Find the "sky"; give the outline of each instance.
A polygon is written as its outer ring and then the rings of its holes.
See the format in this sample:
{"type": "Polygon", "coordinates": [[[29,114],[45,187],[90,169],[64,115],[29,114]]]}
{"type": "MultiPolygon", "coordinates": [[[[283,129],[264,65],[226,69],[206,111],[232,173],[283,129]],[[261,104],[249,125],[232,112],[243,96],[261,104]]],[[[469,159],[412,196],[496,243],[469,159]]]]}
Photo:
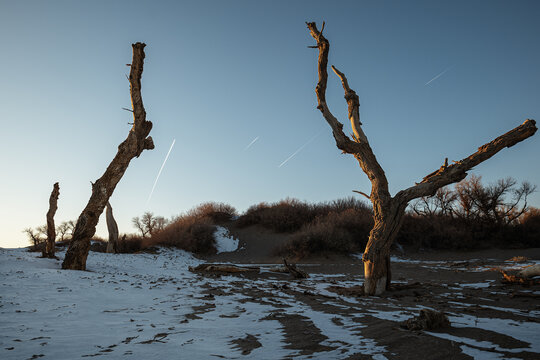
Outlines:
{"type": "MultiPolygon", "coordinates": [[[[130,106],[128,75],[132,53],[131,44],[138,41],[147,43],[141,91],[148,118],[154,125],[150,134],[156,146],[132,161],[110,200],[121,233],[135,232],[130,219],[147,211],[168,218],[208,201],[225,202],[244,212],[250,205],[292,197],[316,203],[355,195],[351,190],[370,191],[370,183],[352,156],[341,154],[321,113],[316,108],[317,50],[307,47],[315,44],[306,27],[305,21],[326,22],[324,33],[331,43],[329,62],[344,72],[360,99],[360,113],[364,131],[387,176],[392,194],[417,182],[443,164],[445,157],[457,161],[476,151],[477,147],[530,119],[540,119],[540,42],[540,1],[350,1],[144,1],[0,1],[0,125],[1,130],[0,217],[0,247],[19,247],[29,245],[23,229],[44,224],[53,182],[60,182],[60,195],[55,223],[77,219],[90,197],[91,183],[101,176],[130,130],[131,113],[121,108],[130,106]]],[[[540,186],[540,134],[504,151],[472,170],[487,183],[510,176],[540,186]]],[[[340,80],[330,72],[327,93],[329,107],[351,133],[340,80]]],[[[540,192],[531,195],[530,204],[540,208],[540,192]]],[[[104,215],[96,233],[107,238],[104,215]]]]}

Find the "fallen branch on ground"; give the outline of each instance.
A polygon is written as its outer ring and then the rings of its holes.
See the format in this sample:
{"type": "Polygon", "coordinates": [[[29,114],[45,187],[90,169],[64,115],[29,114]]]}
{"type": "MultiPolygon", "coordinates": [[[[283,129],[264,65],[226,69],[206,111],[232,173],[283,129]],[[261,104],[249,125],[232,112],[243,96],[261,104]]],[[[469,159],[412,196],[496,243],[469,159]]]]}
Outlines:
{"type": "Polygon", "coordinates": [[[261,268],[257,267],[243,267],[230,264],[201,264],[195,267],[189,267],[189,270],[193,272],[199,272],[222,273],[236,273],[255,272],[259,272],[261,268]]]}
{"type": "Polygon", "coordinates": [[[284,266],[289,270],[287,271],[297,279],[299,279],[308,278],[309,276],[306,272],[302,270],[297,268],[295,264],[288,264],[285,258],[283,260],[284,266]]]}
{"type": "Polygon", "coordinates": [[[536,279],[527,279],[527,278],[515,275],[511,275],[507,274],[504,270],[499,270],[503,277],[501,280],[502,283],[511,285],[514,284],[520,285],[528,287],[533,285],[540,284],[540,280],[536,279]]]}

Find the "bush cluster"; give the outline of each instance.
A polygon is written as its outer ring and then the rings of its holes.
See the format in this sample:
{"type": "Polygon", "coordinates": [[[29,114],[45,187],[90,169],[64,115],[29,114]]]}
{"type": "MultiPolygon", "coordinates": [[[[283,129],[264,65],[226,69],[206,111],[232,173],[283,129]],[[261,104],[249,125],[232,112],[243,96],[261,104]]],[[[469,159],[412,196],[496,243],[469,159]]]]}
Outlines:
{"type": "Polygon", "coordinates": [[[271,204],[265,203],[261,203],[248,208],[244,214],[238,219],[237,224],[240,227],[246,227],[252,225],[260,225],[271,230],[278,232],[285,232],[292,233],[298,231],[318,218],[323,217],[333,212],[338,213],[348,209],[355,209],[365,211],[370,208],[365,203],[354,198],[339,199],[331,202],[312,204],[295,199],[289,198],[271,204]]]}
{"type": "Polygon", "coordinates": [[[170,221],[167,226],[160,231],[153,234],[150,239],[146,239],[143,244],[144,247],[155,246],[171,246],[198,254],[208,254],[215,253],[215,240],[214,236],[215,228],[215,224],[225,221],[229,221],[237,216],[235,208],[227,204],[211,202],[207,202],[200,205],[189,211],[185,214],[178,216],[170,221]]]}
{"type": "Polygon", "coordinates": [[[338,212],[331,212],[326,215],[317,217],[315,220],[303,226],[298,232],[294,233],[286,243],[277,249],[277,253],[281,255],[291,255],[297,258],[302,258],[314,254],[330,252],[346,254],[363,251],[367,242],[373,223],[372,214],[368,211],[351,208],[338,212]]]}

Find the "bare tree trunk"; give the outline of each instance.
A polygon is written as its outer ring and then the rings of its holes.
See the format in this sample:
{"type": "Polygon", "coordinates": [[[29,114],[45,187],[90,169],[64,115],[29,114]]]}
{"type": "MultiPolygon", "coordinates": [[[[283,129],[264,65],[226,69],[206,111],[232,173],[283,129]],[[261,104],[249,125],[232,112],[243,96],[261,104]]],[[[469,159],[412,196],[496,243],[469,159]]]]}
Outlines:
{"type": "Polygon", "coordinates": [[[141,80],[145,55],[144,51],[145,43],[134,43],[133,48],[133,56],[129,78],[134,120],[133,126],[124,142],[118,146],[118,152],[102,176],[92,186],[92,194],[87,205],[78,218],[69,247],[62,265],[63,269],[86,270],[86,261],[90,246],[90,240],[94,234],[99,218],[115,188],[128,167],[131,160],[141,154],[143,150],[154,148],[153,140],[149,135],[153,123],[146,121],[146,113],[143,105],[141,91],[141,80]]]}
{"type": "Polygon", "coordinates": [[[107,247],[106,252],[109,253],[118,253],[118,239],[119,233],[117,224],[113,216],[112,208],[109,202],[107,202],[106,219],[107,226],[109,235],[107,247]]]}
{"type": "Polygon", "coordinates": [[[367,138],[362,129],[359,114],[359,99],[355,92],[350,88],[346,76],[333,66],[333,70],[342,82],[348,107],[348,114],[353,133],[351,140],[343,131],[343,126],[329,110],[325,97],[328,75],[327,71],[329,47],[329,41],[323,36],[324,24],[320,32],[314,22],[306,23],[312,36],[317,42],[319,52],[318,63],[318,70],[319,80],[316,87],[316,92],[318,103],[318,108],[331,128],[336,142],[336,146],[344,152],[353,155],[372,183],[371,195],[362,194],[372,201],[374,216],[374,226],[370,233],[370,237],[363,256],[365,277],[364,291],[368,295],[377,295],[383,293],[389,286],[391,281],[389,252],[390,247],[401,227],[407,204],[415,198],[434,195],[438,189],[452,183],[459,182],[467,176],[467,171],[491,157],[504,148],[509,147],[533,135],[537,130],[534,120],[527,120],[521,125],[505,134],[482,146],[474,153],[468,157],[451,165],[445,160],[444,165],[424,178],[420,183],[399,192],[393,197],[389,193],[387,179],[370,146],[367,138]]]}
{"type": "Polygon", "coordinates": [[[47,239],[42,254],[43,257],[51,258],[55,258],[55,248],[56,232],[55,227],[54,218],[57,208],[57,202],[59,195],[59,186],[58,182],[53,185],[53,189],[50,196],[49,203],[49,209],[46,216],[47,222],[47,239]]]}

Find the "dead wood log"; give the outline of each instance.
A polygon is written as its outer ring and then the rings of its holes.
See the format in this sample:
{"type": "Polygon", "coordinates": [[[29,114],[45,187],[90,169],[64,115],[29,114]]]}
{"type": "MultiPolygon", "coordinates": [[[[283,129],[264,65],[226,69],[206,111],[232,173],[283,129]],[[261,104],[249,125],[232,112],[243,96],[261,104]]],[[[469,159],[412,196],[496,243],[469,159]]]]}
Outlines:
{"type": "Polygon", "coordinates": [[[503,284],[512,285],[521,285],[527,287],[540,284],[540,279],[532,279],[525,277],[524,277],[517,275],[510,275],[503,270],[499,270],[503,278],[502,277],[501,281],[503,284]]]}
{"type": "Polygon", "coordinates": [[[306,272],[298,268],[297,268],[295,264],[288,264],[285,258],[283,258],[283,262],[285,267],[292,276],[297,279],[301,279],[308,278],[309,276],[306,272]]]}
{"type": "Polygon", "coordinates": [[[59,195],[59,184],[57,181],[53,186],[49,201],[49,209],[46,215],[47,223],[47,240],[42,252],[43,257],[51,258],[55,258],[55,246],[56,232],[54,218],[55,214],[57,210],[57,202],[59,195]]]}
{"type": "Polygon", "coordinates": [[[133,51],[133,56],[129,78],[134,120],[133,125],[126,139],[118,147],[118,151],[104,173],[92,186],[92,194],[87,205],[78,218],[69,247],[62,265],[63,269],[86,270],[86,261],[90,247],[90,240],[95,233],[97,222],[116,186],[124,174],[133,158],[138,157],[145,150],[154,149],[153,141],[149,134],[153,124],[146,120],[146,112],[143,105],[141,90],[141,79],[145,55],[144,50],[145,44],[139,42],[132,45],[133,51]]]}
{"type": "Polygon", "coordinates": [[[361,127],[358,96],[350,87],[345,75],[332,65],[332,69],[341,80],[348,106],[348,115],[353,132],[352,139],[347,136],[343,130],[343,125],[331,112],[326,102],[327,72],[329,48],[329,42],[318,29],[314,22],[308,22],[307,26],[311,35],[317,41],[318,57],[318,82],[315,89],[318,103],[317,107],[331,128],[337,147],[344,153],[353,155],[361,168],[371,181],[372,189],[369,198],[372,202],[374,223],[363,257],[365,282],[364,288],[367,295],[379,295],[389,287],[391,281],[389,252],[390,247],[402,225],[406,207],[411,200],[421,197],[434,195],[439,188],[461,181],[467,176],[467,172],[475,166],[488,159],[504,148],[512,146],[533,135],[537,129],[534,120],[528,119],[521,125],[478,148],[477,152],[449,166],[446,160],[444,165],[424,178],[420,183],[399,192],[393,198],[390,194],[387,179],[384,171],[378,162],[361,127]]]}
{"type": "Polygon", "coordinates": [[[531,265],[526,267],[520,271],[519,271],[518,275],[525,278],[530,278],[538,276],[540,276],[540,264],[534,264],[536,265],[531,265]]]}
{"type": "Polygon", "coordinates": [[[256,272],[260,272],[260,267],[246,267],[238,266],[230,264],[201,264],[195,267],[189,267],[189,270],[193,272],[221,273],[237,273],[256,272]]]}
{"type": "Polygon", "coordinates": [[[119,233],[117,224],[114,218],[112,208],[109,202],[107,202],[106,219],[107,226],[109,235],[107,247],[106,252],[109,253],[118,253],[118,241],[119,233]]]}

